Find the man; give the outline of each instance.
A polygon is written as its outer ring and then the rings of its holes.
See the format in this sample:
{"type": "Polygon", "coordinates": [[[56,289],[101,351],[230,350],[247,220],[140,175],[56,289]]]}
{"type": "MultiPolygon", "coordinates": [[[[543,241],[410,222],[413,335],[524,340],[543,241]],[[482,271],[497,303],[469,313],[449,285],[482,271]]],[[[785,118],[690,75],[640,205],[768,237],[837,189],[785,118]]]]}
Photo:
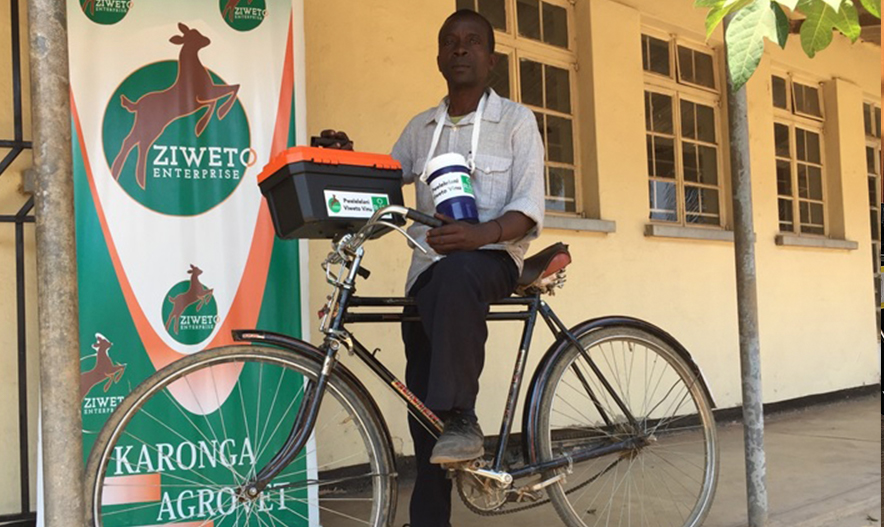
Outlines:
{"type": "MultiPolygon", "coordinates": [[[[438,68],[448,84],[448,95],[438,107],[429,109],[410,120],[391,153],[402,165],[404,183],[416,183],[417,210],[434,215],[435,209],[429,185],[419,180],[429,158],[454,152],[475,160],[472,182],[479,214],[479,223],[460,222],[436,213],[446,225],[432,229],[416,223],[409,227],[409,234],[431,249],[429,256],[415,248],[405,290],[414,300],[422,321],[403,323],[402,332],[407,357],[406,380],[409,389],[445,422],[444,432],[438,441],[414,419],[408,420],[415,447],[417,474],[410,509],[411,527],[450,527],[451,483],[441,465],[473,460],[484,455],[483,436],[474,410],[484,361],[489,303],[508,296],[513,292],[530,239],[536,238],[542,226],[544,207],[543,146],[533,113],[522,105],[501,98],[486,86],[495,63],[493,28],[485,18],[471,10],[458,10],[445,21],[438,35],[438,68]],[[482,113],[477,152],[470,156],[479,106],[482,113]],[[434,152],[430,150],[440,118],[442,129],[434,152]]],[[[349,143],[347,135],[329,130],[322,135],[330,143],[349,143]]]]}

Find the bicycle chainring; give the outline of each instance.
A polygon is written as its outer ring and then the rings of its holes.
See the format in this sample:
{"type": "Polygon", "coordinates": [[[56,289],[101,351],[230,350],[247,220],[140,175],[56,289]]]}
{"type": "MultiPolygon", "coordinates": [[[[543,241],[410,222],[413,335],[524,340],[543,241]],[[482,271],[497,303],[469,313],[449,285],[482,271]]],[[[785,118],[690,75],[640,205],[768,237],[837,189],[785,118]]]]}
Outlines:
{"type": "Polygon", "coordinates": [[[456,474],[456,484],[458,493],[465,504],[476,513],[490,513],[498,511],[507,501],[508,489],[502,486],[499,482],[465,471],[459,470],[456,474]]]}

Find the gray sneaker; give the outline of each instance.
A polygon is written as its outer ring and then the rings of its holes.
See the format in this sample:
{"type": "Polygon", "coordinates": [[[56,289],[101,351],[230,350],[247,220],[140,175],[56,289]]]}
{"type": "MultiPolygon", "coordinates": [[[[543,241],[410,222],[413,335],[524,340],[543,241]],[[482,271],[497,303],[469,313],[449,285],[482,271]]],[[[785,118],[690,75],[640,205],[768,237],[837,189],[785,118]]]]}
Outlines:
{"type": "Polygon", "coordinates": [[[444,429],[433,450],[429,461],[434,464],[448,464],[468,461],[484,456],[484,435],[475,417],[469,417],[459,413],[454,413],[445,420],[444,429]]]}

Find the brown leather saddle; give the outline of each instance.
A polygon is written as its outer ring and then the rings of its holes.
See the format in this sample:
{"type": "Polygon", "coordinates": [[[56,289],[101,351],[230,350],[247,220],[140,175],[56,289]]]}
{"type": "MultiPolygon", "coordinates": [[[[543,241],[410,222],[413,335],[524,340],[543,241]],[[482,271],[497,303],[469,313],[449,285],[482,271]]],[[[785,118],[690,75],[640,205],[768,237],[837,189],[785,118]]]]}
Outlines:
{"type": "Polygon", "coordinates": [[[517,281],[515,293],[519,295],[541,292],[551,292],[556,284],[555,275],[566,268],[572,261],[567,244],[558,242],[525,259],[522,272],[517,281]]]}

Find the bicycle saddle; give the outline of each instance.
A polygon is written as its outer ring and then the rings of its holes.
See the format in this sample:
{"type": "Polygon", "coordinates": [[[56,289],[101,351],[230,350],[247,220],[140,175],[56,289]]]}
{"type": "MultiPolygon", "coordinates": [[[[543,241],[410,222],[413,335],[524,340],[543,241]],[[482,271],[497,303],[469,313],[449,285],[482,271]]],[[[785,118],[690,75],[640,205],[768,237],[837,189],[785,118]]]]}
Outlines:
{"type": "Polygon", "coordinates": [[[568,250],[568,245],[558,242],[525,259],[522,272],[517,281],[517,291],[524,291],[529,289],[533,286],[541,286],[540,282],[545,278],[558,272],[571,263],[571,256],[568,250]]]}

